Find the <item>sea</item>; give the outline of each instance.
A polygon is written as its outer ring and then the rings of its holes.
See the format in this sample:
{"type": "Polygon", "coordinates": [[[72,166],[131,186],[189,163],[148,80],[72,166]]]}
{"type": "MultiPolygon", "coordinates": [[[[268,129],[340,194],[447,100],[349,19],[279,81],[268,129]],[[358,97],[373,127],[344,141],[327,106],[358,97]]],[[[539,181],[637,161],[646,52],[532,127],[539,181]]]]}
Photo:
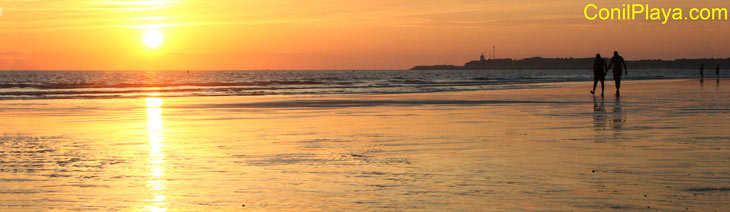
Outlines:
{"type": "MultiPolygon", "coordinates": [[[[266,70],[256,71],[247,71],[0,71],[0,100],[13,99],[70,99],[93,98],[134,98],[147,96],[151,93],[161,97],[220,96],[285,95],[365,94],[414,93],[421,93],[453,91],[494,90],[529,88],[548,86],[542,83],[558,82],[593,81],[592,70],[350,70],[272,71],[266,70]]],[[[624,80],[675,79],[698,78],[698,70],[676,69],[650,69],[630,70],[629,74],[624,76],[624,80]]],[[[611,73],[606,77],[611,81],[611,73]]]]}

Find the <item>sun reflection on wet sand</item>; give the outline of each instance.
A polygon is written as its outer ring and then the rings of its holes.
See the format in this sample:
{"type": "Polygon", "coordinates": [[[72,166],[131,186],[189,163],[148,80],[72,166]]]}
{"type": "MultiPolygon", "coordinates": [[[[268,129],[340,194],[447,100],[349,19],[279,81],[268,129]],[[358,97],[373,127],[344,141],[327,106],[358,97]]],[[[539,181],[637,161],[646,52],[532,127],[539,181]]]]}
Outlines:
{"type": "Polygon", "coordinates": [[[725,127],[730,113],[730,87],[721,85],[716,92],[710,82],[703,91],[695,80],[664,80],[660,81],[628,81],[623,97],[587,95],[588,86],[544,88],[420,94],[311,96],[194,97],[163,98],[152,90],[143,98],[0,101],[0,199],[0,211],[365,211],[369,210],[416,211],[478,211],[482,209],[501,211],[529,210],[578,211],[630,210],[649,207],[662,211],[723,211],[728,201],[728,140],[730,133],[725,127]]]}
{"type": "Polygon", "coordinates": [[[147,107],[149,144],[149,155],[148,162],[150,167],[148,187],[153,198],[145,200],[151,204],[146,206],[145,205],[144,210],[157,212],[166,211],[167,207],[166,196],[163,195],[163,191],[166,190],[166,182],[163,178],[165,175],[165,156],[163,152],[164,145],[162,117],[162,105],[163,101],[161,98],[151,97],[145,99],[147,107]]]}

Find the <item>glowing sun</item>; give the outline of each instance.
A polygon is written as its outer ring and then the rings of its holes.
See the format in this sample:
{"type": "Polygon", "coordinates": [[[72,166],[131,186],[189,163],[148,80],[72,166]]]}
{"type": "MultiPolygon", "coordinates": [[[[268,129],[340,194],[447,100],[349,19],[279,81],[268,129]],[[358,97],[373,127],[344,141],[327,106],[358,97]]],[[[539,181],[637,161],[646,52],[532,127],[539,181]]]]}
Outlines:
{"type": "Polygon", "coordinates": [[[145,31],[143,35],[143,42],[146,47],[150,48],[150,49],[159,47],[162,43],[164,39],[164,38],[161,32],[157,30],[151,29],[146,31],[145,31]]]}

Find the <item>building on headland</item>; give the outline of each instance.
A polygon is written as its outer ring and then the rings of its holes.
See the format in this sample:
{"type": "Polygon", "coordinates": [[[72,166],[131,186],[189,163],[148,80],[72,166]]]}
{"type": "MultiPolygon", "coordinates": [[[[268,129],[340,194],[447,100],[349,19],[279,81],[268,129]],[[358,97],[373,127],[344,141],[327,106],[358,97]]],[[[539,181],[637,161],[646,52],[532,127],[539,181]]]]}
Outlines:
{"type": "Polygon", "coordinates": [[[494,67],[507,67],[505,66],[513,67],[510,64],[513,60],[509,58],[498,59],[494,58],[487,59],[483,53],[480,56],[479,60],[473,60],[466,63],[462,66],[450,65],[442,65],[420,66],[416,66],[410,69],[413,70],[443,70],[447,69],[451,70],[472,69],[491,69],[494,67]]]}
{"type": "Polygon", "coordinates": [[[466,69],[486,69],[490,67],[495,65],[508,63],[508,62],[513,60],[508,58],[504,59],[493,59],[485,60],[482,56],[481,60],[476,60],[470,61],[464,64],[463,68],[466,69]]]}

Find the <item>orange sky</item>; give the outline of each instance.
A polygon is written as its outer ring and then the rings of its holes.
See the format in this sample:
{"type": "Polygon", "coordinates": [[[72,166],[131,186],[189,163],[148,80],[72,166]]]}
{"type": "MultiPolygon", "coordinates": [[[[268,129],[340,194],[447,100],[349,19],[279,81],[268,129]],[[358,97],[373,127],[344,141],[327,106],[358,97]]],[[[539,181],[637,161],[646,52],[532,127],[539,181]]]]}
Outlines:
{"type": "MultiPolygon", "coordinates": [[[[603,22],[586,20],[582,10],[588,2],[605,7],[621,6],[613,1],[582,1],[446,0],[404,0],[400,1],[360,0],[219,0],[108,1],[104,0],[53,1],[35,0],[0,1],[0,69],[9,70],[139,70],[168,69],[198,70],[235,69],[404,69],[423,64],[462,64],[497,45],[497,57],[523,58],[532,56],[555,57],[590,57],[597,52],[607,54],[617,49],[628,59],[666,58],[730,57],[730,21],[695,21],[671,22],[665,25],[644,20],[603,22]],[[163,45],[149,50],[142,42],[142,34],[149,28],[158,29],[164,36],[163,45]]],[[[638,1],[654,7],[715,7],[730,8],[730,0],[691,1],[675,0],[638,1]]]]}

